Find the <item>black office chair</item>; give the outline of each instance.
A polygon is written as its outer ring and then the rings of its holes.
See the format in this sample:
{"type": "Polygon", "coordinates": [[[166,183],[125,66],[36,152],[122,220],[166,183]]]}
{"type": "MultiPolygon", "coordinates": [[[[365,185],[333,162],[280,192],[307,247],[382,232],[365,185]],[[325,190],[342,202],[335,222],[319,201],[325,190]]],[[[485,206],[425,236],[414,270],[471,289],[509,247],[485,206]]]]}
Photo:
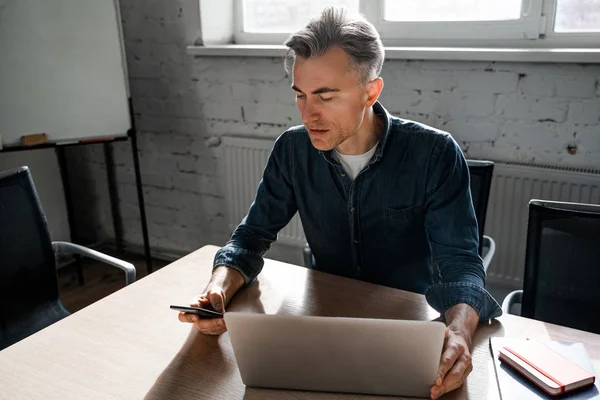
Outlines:
{"type": "Polygon", "coordinates": [[[593,205],[535,200],[530,200],[529,209],[524,282],[523,290],[512,291],[504,300],[502,306],[504,312],[509,313],[514,304],[521,303],[521,316],[592,332],[600,333],[600,291],[598,287],[600,280],[600,269],[597,264],[600,259],[600,205],[593,205]]]}
{"type": "Polygon", "coordinates": [[[95,259],[124,270],[126,274],[126,285],[135,281],[136,271],[132,264],[81,246],[64,242],[52,242],[45,217],[29,169],[25,166],[0,173],[0,350],[5,348],[69,315],[59,299],[55,253],[71,253],[95,259]]]}
{"type": "MultiPolygon", "coordinates": [[[[479,232],[479,255],[482,256],[484,269],[487,270],[494,255],[496,247],[495,242],[492,238],[484,234],[485,223],[489,197],[493,173],[494,163],[490,161],[467,160],[470,176],[470,186],[479,232]]],[[[303,247],[303,255],[305,267],[313,268],[315,261],[308,243],[303,247]]]]}
{"type": "Polygon", "coordinates": [[[478,224],[479,238],[479,254],[483,260],[484,269],[487,270],[492,259],[495,253],[496,247],[495,241],[490,237],[484,234],[485,224],[489,198],[493,175],[494,163],[490,161],[467,160],[470,176],[470,187],[475,213],[478,224]]]}

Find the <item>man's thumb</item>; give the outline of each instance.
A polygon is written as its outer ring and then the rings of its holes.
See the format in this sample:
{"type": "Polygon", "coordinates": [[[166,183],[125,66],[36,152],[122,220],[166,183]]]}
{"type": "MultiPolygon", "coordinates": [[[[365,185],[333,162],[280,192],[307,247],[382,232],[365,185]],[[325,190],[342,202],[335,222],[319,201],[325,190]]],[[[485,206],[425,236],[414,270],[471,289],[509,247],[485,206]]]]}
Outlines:
{"type": "Polygon", "coordinates": [[[220,293],[211,293],[210,296],[210,300],[211,304],[215,311],[223,313],[225,311],[224,308],[224,302],[223,295],[220,293]]]}

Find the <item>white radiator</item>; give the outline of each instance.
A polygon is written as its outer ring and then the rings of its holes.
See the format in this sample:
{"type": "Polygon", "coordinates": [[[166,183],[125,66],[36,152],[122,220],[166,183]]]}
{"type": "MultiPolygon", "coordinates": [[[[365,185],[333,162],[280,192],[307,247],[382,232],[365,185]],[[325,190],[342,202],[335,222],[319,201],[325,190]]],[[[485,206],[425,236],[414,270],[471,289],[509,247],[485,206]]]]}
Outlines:
{"type": "MultiPolygon", "coordinates": [[[[527,221],[528,217],[528,201],[534,198],[550,200],[600,204],[600,172],[555,169],[524,165],[496,163],[488,208],[485,233],[496,241],[496,252],[488,271],[488,281],[521,288],[524,269],[527,221]]],[[[229,137],[222,137],[227,200],[229,207],[229,226],[232,231],[246,214],[255,196],[256,190],[269,154],[274,142],[270,139],[256,139],[229,137]]],[[[278,241],[288,245],[300,247],[305,244],[304,232],[297,214],[288,225],[280,232],[278,241]]]]}
{"type": "Polygon", "coordinates": [[[486,220],[485,233],[495,240],[497,247],[495,255],[488,270],[488,282],[504,284],[517,288],[521,288],[524,272],[526,239],[527,235],[528,205],[529,200],[536,199],[596,204],[600,204],[600,172],[571,169],[546,168],[534,166],[497,163],[495,165],[486,220]]]}
{"type": "MultiPolygon", "coordinates": [[[[262,176],[264,168],[273,145],[275,141],[268,139],[254,139],[231,137],[222,137],[222,144],[224,155],[224,166],[226,186],[226,194],[228,203],[229,227],[232,232],[246,215],[250,206],[254,200],[257,188],[262,176]]],[[[301,247],[306,243],[303,229],[297,213],[290,222],[278,235],[278,243],[301,247]]]]}

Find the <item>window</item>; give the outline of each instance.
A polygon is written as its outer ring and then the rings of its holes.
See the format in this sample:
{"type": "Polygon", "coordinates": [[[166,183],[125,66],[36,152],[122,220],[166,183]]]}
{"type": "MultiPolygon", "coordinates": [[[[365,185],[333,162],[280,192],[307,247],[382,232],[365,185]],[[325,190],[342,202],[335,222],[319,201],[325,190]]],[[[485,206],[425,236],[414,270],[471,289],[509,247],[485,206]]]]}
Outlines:
{"type": "Polygon", "coordinates": [[[554,28],[555,32],[600,32],[600,0],[557,0],[556,9],[556,19],[554,28]]]}
{"type": "Polygon", "coordinates": [[[261,33],[290,33],[303,27],[311,17],[318,16],[326,5],[344,6],[349,9],[358,10],[358,0],[341,0],[333,1],[311,0],[297,1],[275,0],[252,0],[248,1],[243,1],[243,22],[244,30],[248,32],[261,33]]]}
{"type": "Polygon", "coordinates": [[[409,0],[401,2],[395,1],[384,1],[384,19],[390,21],[485,21],[516,20],[520,18],[521,10],[521,0],[504,0],[500,2],[493,0],[457,0],[449,1],[427,0],[409,0]]]}
{"type": "Polygon", "coordinates": [[[289,34],[305,25],[309,18],[318,16],[323,8],[329,5],[340,5],[352,10],[360,11],[376,26],[385,44],[393,46],[434,46],[538,47],[597,47],[600,42],[600,0],[357,0],[237,0],[234,42],[242,44],[281,44],[289,34]]]}

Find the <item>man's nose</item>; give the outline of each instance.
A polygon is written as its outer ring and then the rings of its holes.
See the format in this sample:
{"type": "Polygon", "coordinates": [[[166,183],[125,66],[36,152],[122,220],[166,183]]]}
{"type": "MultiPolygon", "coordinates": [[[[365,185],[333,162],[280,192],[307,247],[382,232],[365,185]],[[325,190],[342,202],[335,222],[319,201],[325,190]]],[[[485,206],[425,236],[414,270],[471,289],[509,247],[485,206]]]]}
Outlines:
{"type": "Polygon", "coordinates": [[[320,112],[318,108],[314,103],[314,101],[307,100],[302,111],[302,120],[304,124],[314,122],[320,119],[320,112]]]}

